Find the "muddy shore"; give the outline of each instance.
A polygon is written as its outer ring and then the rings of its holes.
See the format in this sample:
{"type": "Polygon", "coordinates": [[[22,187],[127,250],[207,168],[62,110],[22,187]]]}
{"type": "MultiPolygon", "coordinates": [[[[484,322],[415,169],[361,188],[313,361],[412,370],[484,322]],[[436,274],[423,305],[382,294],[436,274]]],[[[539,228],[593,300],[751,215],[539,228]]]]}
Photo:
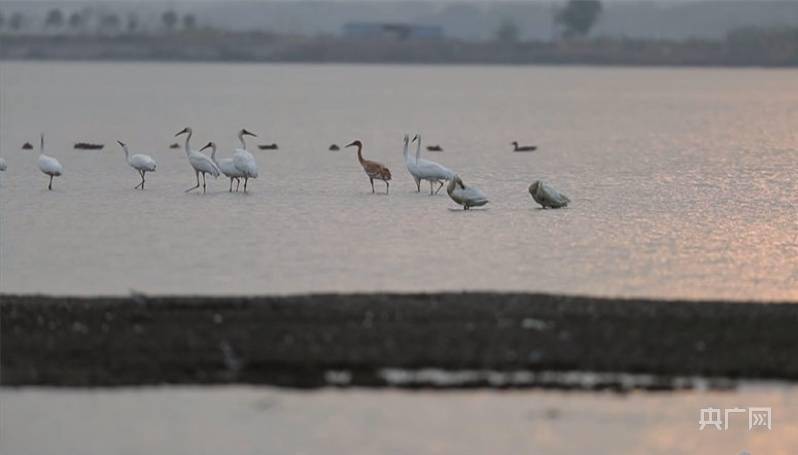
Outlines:
{"type": "Polygon", "coordinates": [[[500,386],[577,387],[561,379],[573,371],[600,373],[600,379],[589,384],[594,388],[623,388],[616,372],[650,376],[645,388],[674,388],[677,377],[798,380],[798,305],[787,303],[743,303],[624,300],[528,294],[445,293],[441,294],[320,295],[280,297],[174,297],[136,296],[107,298],[86,298],[0,295],[0,382],[5,386],[37,385],[89,387],[164,384],[202,384],[247,383],[306,388],[330,385],[429,387],[442,385],[434,379],[441,372],[472,372],[449,386],[464,387],[500,386]],[[496,380],[502,374],[520,380],[496,380]]]}

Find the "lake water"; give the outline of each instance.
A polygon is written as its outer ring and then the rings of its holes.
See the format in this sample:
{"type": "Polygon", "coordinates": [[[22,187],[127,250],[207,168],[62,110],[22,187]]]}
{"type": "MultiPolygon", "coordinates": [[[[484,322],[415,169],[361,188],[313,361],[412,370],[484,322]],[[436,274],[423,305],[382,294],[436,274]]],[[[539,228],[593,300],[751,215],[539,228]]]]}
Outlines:
{"type": "Polygon", "coordinates": [[[539,391],[451,391],[445,392],[351,389],[346,390],[326,389],[311,392],[259,387],[175,387],[93,390],[33,388],[0,390],[4,434],[0,442],[2,453],[84,455],[169,453],[174,455],[291,453],[302,454],[574,454],[676,455],[680,454],[755,455],[794,455],[798,440],[798,387],[769,384],[747,386],[734,393],[707,391],[623,394],[539,391]],[[701,409],[719,408],[724,423],[726,410],[743,409],[728,413],[729,428],[722,430],[710,425],[699,431],[701,409]],[[771,430],[748,427],[748,409],[756,407],[771,407],[771,430]]]}
{"type": "Polygon", "coordinates": [[[324,291],[517,290],[621,296],[795,300],[798,288],[798,70],[632,68],[187,64],[4,63],[0,67],[0,153],[10,168],[0,176],[0,284],[3,292],[91,294],[123,294],[131,290],[156,293],[268,294],[324,291]],[[228,157],[237,142],[234,134],[243,126],[259,134],[254,144],[279,142],[279,151],[255,151],[261,173],[246,195],[227,193],[227,180],[209,181],[209,193],[183,193],[195,180],[182,149],[170,150],[176,132],[186,126],[194,127],[193,148],[214,139],[228,157]],[[463,212],[445,195],[418,194],[402,160],[401,135],[421,132],[426,143],[443,145],[445,152],[424,154],[458,171],[466,183],[480,187],[491,200],[486,209],[463,212]],[[385,163],[394,174],[390,195],[374,195],[352,149],[328,152],[330,143],[345,144],[357,137],[365,142],[364,156],[385,163]],[[143,192],[132,190],[139,176],[124,163],[116,138],[128,143],[133,153],[150,153],[160,165],[143,192]],[[64,165],[65,172],[47,192],[47,178],[36,169],[37,152],[19,150],[26,140],[36,144],[41,131],[47,134],[46,149],[64,165]],[[538,210],[526,190],[535,179],[543,179],[570,196],[573,204],[565,210],[538,210]],[[105,142],[103,151],[72,150],[73,141],[105,142]],[[509,141],[539,145],[535,153],[511,153],[509,141]]]}

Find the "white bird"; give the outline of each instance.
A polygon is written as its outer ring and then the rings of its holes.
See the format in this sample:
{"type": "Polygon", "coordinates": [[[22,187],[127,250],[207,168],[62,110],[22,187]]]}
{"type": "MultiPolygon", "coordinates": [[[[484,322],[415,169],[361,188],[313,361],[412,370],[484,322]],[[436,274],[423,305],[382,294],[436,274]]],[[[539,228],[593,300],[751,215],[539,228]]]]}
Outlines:
{"type": "Polygon", "coordinates": [[[141,182],[133,188],[136,189],[140,187],[144,191],[145,177],[146,172],[155,172],[157,165],[156,161],[148,155],[142,154],[135,154],[130,157],[127,145],[121,141],[117,140],[124,151],[126,160],[129,166],[135,169],[139,174],[141,178],[141,182]]]}
{"type": "Polygon", "coordinates": [[[229,191],[232,192],[233,179],[236,181],[236,191],[238,191],[238,187],[240,183],[240,178],[244,176],[235,166],[232,158],[225,158],[218,160],[216,160],[215,156],[217,149],[215,142],[210,142],[203,147],[200,151],[210,147],[212,150],[211,159],[223,174],[230,179],[230,187],[229,191]]]}
{"type": "Polygon", "coordinates": [[[189,192],[200,187],[199,175],[202,174],[203,182],[202,181],[203,194],[206,190],[206,174],[210,173],[213,177],[218,177],[220,174],[218,167],[214,164],[212,160],[203,154],[196,151],[191,150],[189,143],[193,132],[190,127],[186,127],[174,136],[179,136],[183,134],[187,134],[185,145],[185,151],[190,164],[195,171],[197,181],[197,185],[184,191],[189,192]]]}
{"type": "Polygon", "coordinates": [[[568,197],[541,181],[536,181],[530,185],[528,190],[534,200],[544,208],[559,208],[566,207],[571,202],[568,197]]]}
{"type": "Polygon", "coordinates": [[[466,187],[459,175],[454,175],[447,187],[447,192],[452,200],[464,207],[464,210],[468,210],[472,207],[482,206],[489,202],[484,193],[475,187],[466,187]]]}
{"type": "Polygon", "coordinates": [[[44,154],[44,135],[42,132],[40,139],[40,155],[37,164],[40,171],[49,176],[48,190],[52,190],[52,185],[53,177],[62,175],[63,171],[62,165],[54,158],[44,154]]]}
{"type": "Polygon", "coordinates": [[[443,186],[445,181],[449,181],[453,179],[455,174],[452,170],[434,161],[423,159],[420,157],[421,145],[421,137],[418,133],[412,141],[417,141],[417,147],[415,163],[415,167],[419,180],[425,180],[430,182],[430,194],[433,195],[433,183],[440,183],[434,194],[437,194],[443,186]]]}
{"type": "Polygon", "coordinates": [[[415,182],[417,186],[417,192],[420,192],[420,179],[418,175],[418,170],[416,165],[416,161],[409,154],[408,148],[410,140],[408,135],[404,135],[403,141],[404,145],[403,150],[403,155],[405,162],[406,166],[408,170],[415,182]]]}
{"type": "Polygon", "coordinates": [[[258,174],[257,165],[254,157],[246,148],[244,137],[246,135],[257,137],[255,134],[243,129],[237,134],[243,148],[236,149],[233,155],[233,163],[236,169],[241,173],[244,180],[244,192],[247,192],[247,183],[249,178],[257,178],[258,174]]]}
{"type": "Polygon", "coordinates": [[[0,159],[0,171],[6,171],[7,167],[7,165],[5,159],[1,158],[0,159]]]}

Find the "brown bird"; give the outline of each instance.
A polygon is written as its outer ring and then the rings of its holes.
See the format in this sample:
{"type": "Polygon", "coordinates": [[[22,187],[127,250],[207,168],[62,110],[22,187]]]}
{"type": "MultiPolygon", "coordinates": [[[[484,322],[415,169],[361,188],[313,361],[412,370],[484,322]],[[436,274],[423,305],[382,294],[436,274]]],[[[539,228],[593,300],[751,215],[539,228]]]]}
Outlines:
{"type": "Polygon", "coordinates": [[[389,194],[389,180],[391,180],[391,173],[389,169],[383,165],[377,162],[364,159],[362,156],[362,149],[363,145],[360,140],[356,140],[344,147],[356,146],[358,150],[358,160],[369,178],[372,188],[372,192],[375,193],[374,184],[375,179],[384,181],[386,184],[386,194],[389,194]]]}

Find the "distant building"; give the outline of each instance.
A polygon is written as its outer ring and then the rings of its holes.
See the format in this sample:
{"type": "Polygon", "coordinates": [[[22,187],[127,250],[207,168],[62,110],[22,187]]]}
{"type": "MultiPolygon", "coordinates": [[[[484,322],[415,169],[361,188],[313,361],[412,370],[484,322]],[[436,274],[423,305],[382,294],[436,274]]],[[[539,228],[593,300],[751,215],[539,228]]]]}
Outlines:
{"type": "Polygon", "coordinates": [[[431,25],[423,25],[403,23],[383,23],[357,22],[355,23],[348,23],[343,26],[343,35],[348,38],[371,39],[394,39],[398,40],[415,39],[444,39],[444,31],[441,26],[431,25]]]}

